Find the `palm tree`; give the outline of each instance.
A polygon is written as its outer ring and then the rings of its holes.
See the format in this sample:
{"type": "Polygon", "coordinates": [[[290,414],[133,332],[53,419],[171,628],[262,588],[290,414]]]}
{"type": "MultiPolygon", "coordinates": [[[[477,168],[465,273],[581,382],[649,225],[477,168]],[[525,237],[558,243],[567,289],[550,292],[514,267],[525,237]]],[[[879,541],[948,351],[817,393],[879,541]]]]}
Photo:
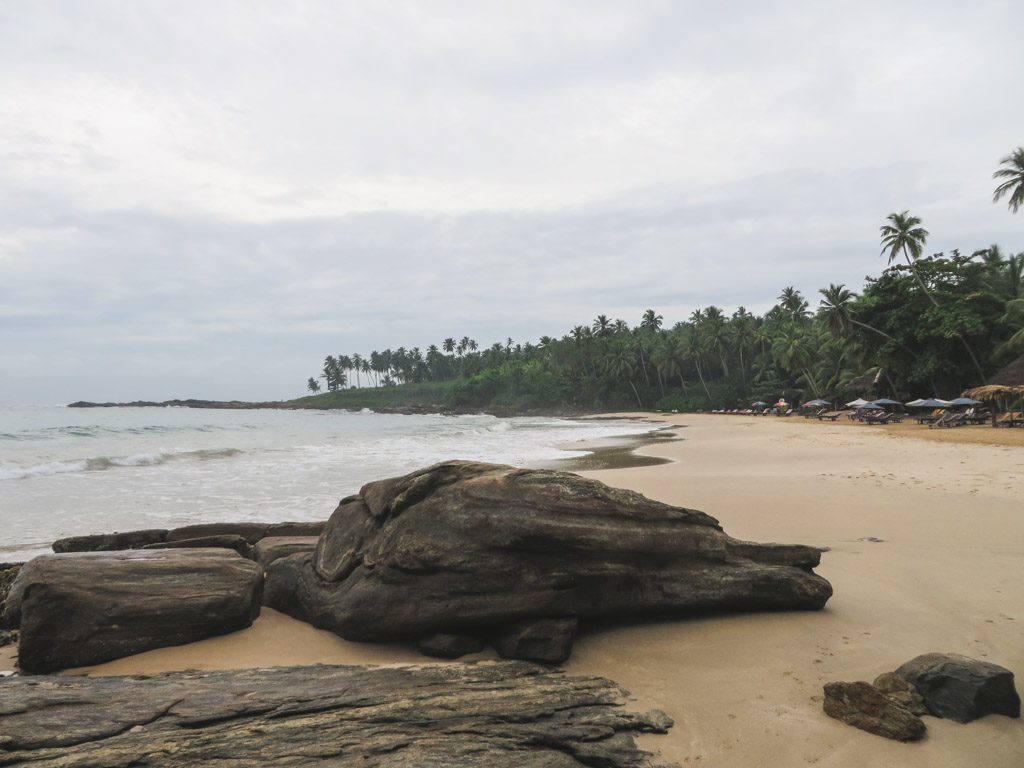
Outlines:
{"type": "Polygon", "coordinates": [[[997,202],[1005,195],[1009,195],[1008,205],[1011,212],[1016,213],[1024,203],[1024,147],[1018,147],[1013,153],[1001,159],[1000,164],[1007,166],[993,173],[993,179],[1007,179],[994,190],[993,203],[997,202]]]}
{"type": "Polygon", "coordinates": [[[835,337],[839,338],[849,335],[850,327],[857,326],[866,329],[900,345],[904,350],[914,355],[913,351],[883,331],[860,321],[853,317],[852,310],[853,301],[858,295],[846,289],[843,284],[830,284],[829,288],[818,290],[823,297],[820,303],[818,314],[835,337]]]}
{"type": "Polygon", "coordinates": [[[644,312],[640,327],[652,331],[657,331],[662,325],[663,319],[662,315],[658,314],[657,315],[653,309],[648,309],[644,312]]]}
{"type": "Polygon", "coordinates": [[[780,306],[793,321],[799,323],[803,322],[808,317],[808,303],[802,296],[799,290],[790,286],[784,288],[778,298],[780,306]]]}
{"type": "MultiPolygon", "coordinates": [[[[897,257],[901,250],[913,275],[929,300],[937,308],[942,309],[914,267],[914,260],[919,258],[929,233],[920,226],[921,220],[917,217],[909,215],[909,211],[905,210],[901,213],[891,213],[886,219],[891,223],[880,227],[882,248],[882,254],[888,253],[888,263],[891,264],[897,257]]],[[[981,381],[985,383],[985,377],[980,365],[969,344],[961,334],[956,333],[972,361],[981,381]]]]}
{"type": "Polygon", "coordinates": [[[796,326],[790,326],[783,329],[773,342],[772,349],[772,356],[782,368],[794,372],[800,372],[805,381],[809,384],[815,397],[819,397],[818,387],[815,378],[809,370],[811,364],[815,357],[813,349],[805,332],[796,326]]]}
{"type": "Polygon", "coordinates": [[[311,392],[315,394],[321,392],[321,387],[318,381],[314,378],[310,377],[307,382],[307,389],[311,392]]]}
{"type": "Polygon", "coordinates": [[[880,227],[882,250],[883,255],[888,253],[888,263],[893,264],[901,250],[913,275],[924,292],[935,306],[939,306],[914,267],[914,261],[920,257],[929,232],[921,227],[921,219],[911,215],[905,210],[901,213],[891,213],[886,217],[890,223],[880,227]]]}
{"type": "Polygon", "coordinates": [[[603,314],[599,314],[592,323],[592,329],[595,335],[599,337],[610,335],[612,326],[611,322],[607,316],[603,314]]]}

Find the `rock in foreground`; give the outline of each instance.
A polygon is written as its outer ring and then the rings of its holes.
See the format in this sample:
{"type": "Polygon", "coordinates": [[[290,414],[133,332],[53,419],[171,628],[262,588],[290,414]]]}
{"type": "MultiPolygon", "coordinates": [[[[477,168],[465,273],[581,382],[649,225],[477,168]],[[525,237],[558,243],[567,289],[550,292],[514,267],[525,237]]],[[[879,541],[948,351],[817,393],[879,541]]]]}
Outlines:
{"type": "Polygon", "coordinates": [[[865,731],[890,739],[907,742],[920,740],[926,734],[926,726],[920,718],[867,682],[832,682],[824,686],[824,710],[827,715],[865,731]]]}
{"type": "Polygon", "coordinates": [[[998,665],[956,654],[929,653],[919,656],[904,664],[895,671],[895,675],[907,681],[916,688],[929,712],[938,717],[951,719],[965,723],[990,714],[1000,714],[1019,719],[1021,710],[1021,700],[1015,688],[1013,672],[998,665]]]}
{"type": "Polygon", "coordinates": [[[40,673],[95,664],[160,647],[182,644],[248,627],[259,613],[263,578],[259,565],[225,549],[171,549],[49,555],[38,557],[23,566],[8,597],[6,614],[20,618],[19,665],[24,672],[40,673]]]}
{"type": "MultiPolygon", "coordinates": [[[[537,637],[528,624],[574,627],[577,620],[608,617],[620,618],[710,610],[820,609],[833,592],[828,582],[810,570],[819,562],[820,550],[807,546],[744,543],[727,536],[714,518],[698,511],[668,505],[568,473],[451,460],[402,477],[366,484],[358,495],[344,499],[329,521],[312,556],[293,555],[273,563],[280,584],[295,584],[290,606],[278,597],[273,605],[353,640],[423,639],[437,633],[491,638],[507,636],[510,627],[521,637],[537,637]]],[[[504,647],[537,646],[533,641],[503,643],[504,647]]],[[[544,653],[562,655],[555,642],[544,653]]],[[[572,639],[567,630],[557,641],[572,639]]]]}
{"type": "Polygon", "coordinates": [[[495,664],[441,665],[407,668],[324,666],[168,674],[149,678],[25,678],[4,680],[0,724],[3,764],[121,766],[271,765],[276,766],[323,765],[364,767],[438,765],[496,768],[603,766],[607,768],[641,768],[651,765],[648,754],[634,746],[635,732],[664,732],[672,723],[662,712],[638,714],[621,709],[625,694],[610,681],[591,677],[565,677],[527,664],[503,662],[495,664]]]}

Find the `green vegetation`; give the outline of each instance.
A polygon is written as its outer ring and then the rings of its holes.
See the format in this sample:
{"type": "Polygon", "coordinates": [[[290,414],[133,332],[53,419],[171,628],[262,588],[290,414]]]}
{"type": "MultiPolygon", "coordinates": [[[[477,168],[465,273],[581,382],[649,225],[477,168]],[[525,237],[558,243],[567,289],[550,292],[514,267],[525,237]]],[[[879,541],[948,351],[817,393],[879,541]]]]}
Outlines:
{"type": "MultiPolygon", "coordinates": [[[[306,386],[314,395],[294,401],[296,406],[320,408],[385,408],[492,409],[516,412],[535,410],[595,410],[632,407],[679,411],[744,406],[755,400],[830,398],[839,401],[862,395],[897,397],[954,395],[975,384],[1024,351],[1024,253],[1004,256],[996,244],[964,256],[958,251],[922,256],[928,235],[920,219],[905,211],[889,215],[880,230],[882,251],[890,265],[877,277],[869,277],[859,293],[837,284],[820,290],[816,308],[794,287],[783,288],[774,307],[759,317],[740,307],[730,314],[715,306],[704,307],[667,329],[662,316],[649,308],[635,327],[602,314],[558,338],[544,336],[536,343],[514,343],[511,338],[482,349],[469,337],[444,339],[439,346],[326,357],[320,376],[329,391],[318,396],[319,380],[310,377],[306,386]]],[[[1024,148],[1017,149],[994,176],[1002,180],[993,200],[1008,194],[1012,213],[1024,203],[1024,148]]]]}

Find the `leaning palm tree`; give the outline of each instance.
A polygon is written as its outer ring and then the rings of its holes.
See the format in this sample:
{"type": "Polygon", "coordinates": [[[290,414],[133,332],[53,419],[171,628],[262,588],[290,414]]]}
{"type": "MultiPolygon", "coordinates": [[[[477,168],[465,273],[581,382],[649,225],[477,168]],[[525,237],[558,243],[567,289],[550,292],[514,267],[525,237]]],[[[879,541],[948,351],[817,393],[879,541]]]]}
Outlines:
{"type": "Polygon", "coordinates": [[[1011,212],[1016,213],[1024,203],[1024,147],[1018,147],[1013,153],[1001,159],[1000,163],[1007,167],[997,170],[993,175],[993,179],[1007,179],[994,190],[993,202],[998,202],[1004,195],[1009,195],[1008,205],[1011,212]]]}
{"type": "Polygon", "coordinates": [[[822,297],[818,312],[819,318],[824,322],[833,335],[837,338],[849,335],[851,326],[861,327],[897,344],[916,357],[915,353],[903,344],[885,332],[868,324],[862,322],[853,317],[853,301],[858,295],[846,289],[843,284],[830,284],[829,288],[818,290],[822,297]]]}

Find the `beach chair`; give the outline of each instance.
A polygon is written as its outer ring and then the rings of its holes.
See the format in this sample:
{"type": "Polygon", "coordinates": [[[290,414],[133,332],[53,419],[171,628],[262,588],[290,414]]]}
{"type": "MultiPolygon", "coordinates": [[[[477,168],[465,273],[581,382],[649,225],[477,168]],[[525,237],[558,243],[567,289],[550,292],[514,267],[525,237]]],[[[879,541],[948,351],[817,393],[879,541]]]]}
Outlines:
{"type": "Polygon", "coordinates": [[[945,410],[941,408],[936,408],[929,414],[919,416],[916,420],[918,424],[931,424],[940,419],[945,412],[945,410]]]}
{"type": "Polygon", "coordinates": [[[847,412],[845,411],[825,411],[817,415],[818,420],[823,420],[827,419],[831,421],[836,421],[840,416],[847,412]]]}

